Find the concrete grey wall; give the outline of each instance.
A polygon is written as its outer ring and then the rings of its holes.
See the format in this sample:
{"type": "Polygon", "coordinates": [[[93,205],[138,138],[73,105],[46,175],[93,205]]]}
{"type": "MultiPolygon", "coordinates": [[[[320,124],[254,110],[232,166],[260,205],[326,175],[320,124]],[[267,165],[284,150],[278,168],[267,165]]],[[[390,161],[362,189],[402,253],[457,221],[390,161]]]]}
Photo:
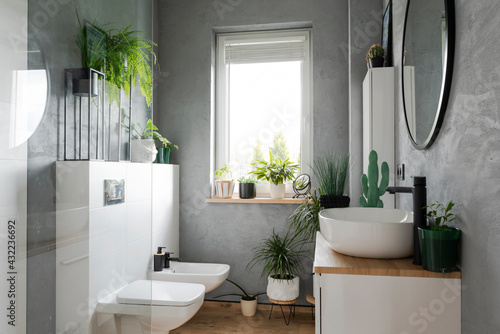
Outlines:
{"type": "MultiPolygon", "coordinates": [[[[415,150],[408,137],[404,117],[401,96],[401,49],[405,0],[393,0],[395,5],[394,26],[394,36],[395,64],[397,72],[396,93],[396,115],[397,119],[396,138],[396,162],[406,164],[407,175],[423,175],[427,177],[428,203],[455,201],[458,218],[454,224],[462,230],[461,260],[463,291],[462,296],[462,333],[500,333],[500,290],[498,286],[500,279],[500,214],[498,210],[498,200],[500,196],[500,121],[499,117],[500,97],[500,66],[497,61],[500,48],[498,44],[500,20],[500,3],[485,0],[473,1],[456,0],[456,41],[453,79],[449,103],[443,125],[437,140],[428,150],[422,151],[415,150]]],[[[411,208],[411,199],[404,195],[398,195],[400,206],[407,209],[411,208]]],[[[399,185],[412,185],[412,179],[408,178],[399,185]]]]}
{"type": "MultiPolygon", "coordinates": [[[[162,71],[169,74],[157,90],[158,106],[155,110],[155,117],[168,139],[179,145],[180,149],[172,153],[172,162],[180,164],[180,239],[181,257],[188,261],[213,262],[227,263],[231,265],[230,278],[240,283],[251,292],[264,291],[266,284],[265,279],[259,279],[261,266],[246,272],[245,267],[252,256],[252,249],[275,230],[281,233],[285,228],[287,217],[295,210],[296,205],[279,205],[205,204],[205,198],[210,197],[211,157],[211,114],[213,103],[213,71],[214,29],[224,30],[280,24],[311,24],[313,29],[314,140],[314,156],[331,151],[348,152],[348,67],[347,54],[341,49],[347,45],[348,11],[347,2],[339,0],[285,0],[267,1],[263,0],[219,1],[193,0],[188,1],[170,0],[159,0],[160,29],[158,41],[162,71]]],[[[302,275],[301,304],[305,304],[305,295],[312,290],[311,262],[307,262],[307,269],[302,275]]],[[[225,284],[214,293],[207,294],[208,299],[219,293],[234,291],[233,287],[225,284]]]]}
{"type": "MultiPolygon", "coordinates": [[[[44,57],[50,74],[51,92],[48,106],[40,125],[28,143],[28,234],[27,239],[28,257],[27,310],[28,318],[27,329],[28,333],[55,333],[55,190],[55,161],[63,159],[62,149],[63,137],[62,123],[64,108],[64,69],[80,67],[81,61],[74,51],[75,47],[73,42],[77,24],[75,14],[75,7],[77,8],[82,21],[97,21],[102,24],[109,23],[109,27],[119,28],[132,24],[134,29],[145,31],[147,39],[151,37],[152,25],[151,1],[137,0],[122,1],[116,0],[103,2],[95,0],[89,1],[50,0],[44,1],[29,0],[29,34],[31,39],[37,42],[44,57]]],[[[148,112],[139,92],[134,99],[134,111],[142,115],[148,112]]]]}

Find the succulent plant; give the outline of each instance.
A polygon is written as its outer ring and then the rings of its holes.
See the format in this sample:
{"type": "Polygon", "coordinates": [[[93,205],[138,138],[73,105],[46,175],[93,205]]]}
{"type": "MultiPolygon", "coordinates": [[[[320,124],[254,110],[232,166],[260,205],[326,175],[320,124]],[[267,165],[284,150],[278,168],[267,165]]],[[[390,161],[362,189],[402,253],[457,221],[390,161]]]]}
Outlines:
{"type": "Polygon", "coordinates": [[[382,57],[385,55],[385,51],[383,47],[379,44],[375,44],[371,46],[366,56],[366,62],[368,62],[370,58],[381,57],[382,57]]]}
{"type": "Polygon", "coordinates": [[[383,202],[380,198],[386,191],[389,181],[389,168],[387,162],[383,162],[381,165],[381,170],[382,178],[379,185],[378,181],[379,177],[378,160],[378,156],[375,150],[372,150],[369,155],[368,176],[363,173],[361,180],[362,188],[364,196],[360,196],[359,201],[361,207],[374,207],[383,208],[383,202]]]}

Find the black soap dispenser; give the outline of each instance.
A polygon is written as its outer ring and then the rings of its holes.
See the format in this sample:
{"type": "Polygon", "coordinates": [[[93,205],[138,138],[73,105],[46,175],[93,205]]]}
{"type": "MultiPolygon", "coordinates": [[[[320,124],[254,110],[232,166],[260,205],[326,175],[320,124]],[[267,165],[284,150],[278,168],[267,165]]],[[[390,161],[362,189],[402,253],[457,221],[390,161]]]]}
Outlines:
{"type": "Polygon", "coordinates": [[[166,247],[158,247],[157,253],[154,254],[154,271],[161,271],[163,270],[165,254],[161,251],[166,247]]]}

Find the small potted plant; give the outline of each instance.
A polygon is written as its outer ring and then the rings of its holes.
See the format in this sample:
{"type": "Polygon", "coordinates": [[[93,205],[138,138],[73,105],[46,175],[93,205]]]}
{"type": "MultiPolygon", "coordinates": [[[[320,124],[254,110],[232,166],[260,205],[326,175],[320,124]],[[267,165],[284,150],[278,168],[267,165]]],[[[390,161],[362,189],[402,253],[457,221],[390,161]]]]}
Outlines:
{"type": "Polygon", "coordinates": [[[215,178],[216,176],[215,185],[215,193],[217,198],[227,199],[228,198],[232,198],[234,190],[235,183],[231,178],[231,174],[232,172],[229,165],[225,164],[220,170],[215,171],[215,178]]]}
{"type": "Polygon", "coordinates": [[[384,58],[385,52],[383,48],[380,44],[375,44],[370,47],[370,48],[366,56],[366,60],[368,67],[368,68],[383,67],[384,63],[384,58]]]}
{"type": "Polygon", "coordinates": [[[132,126],[132,130],[131,151],[131,162],[150,163],[155,160],[157,154],[157,150],[154,141],[154,136],[153,132],[159,129],[153,124],[150,118],[146,123],[144,129],[139,122],[132,126]]]}
{"type": "Polygon", "coordinates": [[[258,301],[257,297],[260,295],[265,294],[265,292],[258,292],[260,293],[250,295],[239,285],[231,280],[227,279],[225,280],[235,285],[239,289],[240,289],[242,293],[231,293],[215,296],[215,298],[226,296],[239,296],[240,298],[241,311],[244,316],[254,316],[256,312],[257,308],[258,301]]]}
{"type": "Polygon", "coordinates": [[[238,178],[239,186],[239,197],[243,199],[248,199],[255,198],[256,196],[256,180],[252,177],[246,177],[244,176],[239,179],[238,178]]]}
{"type": "Polygon", "coordinates": [[[449,223],[456,219],[456,215],[451,212],[455,204],[451,200],[446,206],[439,202],[437,202],[428,207],[430,210],[426,215],[434,222],[435,226],[426,226],[418,228],[418,233],[422,259],[423,268],[430,271],[446,273],[458,270],[457,265],[458,252],[460,232],[458,228],[448,226],[449,223]]]}
{"type": "Polygon", "coordinates": [[[161,142],[161,146],[157,148],[158,154],[157,152],[157,157],[156,159],[157,163],[164,163],[168,164],[170,161],[171,152],[174,148],[178,150],[178,146],[172,143],[166,138],[156,131],[153,132],[153,137],[155,140],[159,140],[161,142]]]}
{"type": "Polygon", "coordinates": [[[262,241],[261,245],[253,249],[255,257],[247,264],[247,269],[251,269],[257,264],[264,264],[261,277],[267,277],[268,281],[266,292],[269,298],[275,301],[292,301],[298,298],[300,278],[297,274],[302,270],[302,259],[307,257],[307,251],[303,249],[304,241],[296,234],[292,235],[289,230],[283,238],[273,231],[273,235],[262,241]]]}
{"type": "Polygon", "coordinates": [[[336,155],[331,153],[315,159],[313,168],[314,174],[320,186],[320,200],[321,206],[325,208],[348,207],[350,202],[350,198],[344,194],[349,164],[349,154],[336,155]]]}
{"type": "Polygon", "coordinates": [[[279,157],[273,158],[271,151],[269,151],[270,161],[260,160],[252,163],[255,169],[249,173],[256,175],[258,180],[264,180],[270,182],[270,190],[271,198],[284,198],[286,186],[285,182],[293,180],[295,174],[299,169],[299,165],[288,160],[290,159],[283,160],[279,157]]]}

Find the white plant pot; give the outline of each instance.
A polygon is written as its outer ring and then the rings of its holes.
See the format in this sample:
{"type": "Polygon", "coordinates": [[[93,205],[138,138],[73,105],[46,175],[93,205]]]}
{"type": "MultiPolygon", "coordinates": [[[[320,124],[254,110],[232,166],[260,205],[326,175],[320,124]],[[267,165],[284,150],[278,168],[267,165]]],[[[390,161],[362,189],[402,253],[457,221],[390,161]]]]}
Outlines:
{"type": "Polygon", "coordinates": [[[291,301],[297,299],[299,295],[299,286],[300,280],[299,276],[295,276],[293,279],[287,280],[279,279],[275,279],[268,275],[268,283],[266,292],[269,298],[278,301],[291,301]]]}
{"type": "Polygon", "coordinates": [[[152,163],[155,159],[157,154],[157,150],[153,139],[133,139],[131,142],[131,162],[148,163],[152,163]]]}
{"type": "Polygon", "coordinates": [[[284,198],[285,194],[286,186],[285,184],[280,184],[276,185],[272,183],[270,183],[270,192],[271,198],[278,199],[284,198]]]}
{"type": "Polygon", "coordinates": [[[256,312],[257,308],[257,299],[253,300],[246,300],[240,299],[241,307],[242,314],[245,316],[254,316],[256,312]]]}
{"type": "Polygon", "coordinates": [[[217,180],[215,181],[215,185],[216,197],[219,198],[224,198],[222,199],[232,198],[234,190],[235,184],[235,182],[227,180],[217,180]]]}

